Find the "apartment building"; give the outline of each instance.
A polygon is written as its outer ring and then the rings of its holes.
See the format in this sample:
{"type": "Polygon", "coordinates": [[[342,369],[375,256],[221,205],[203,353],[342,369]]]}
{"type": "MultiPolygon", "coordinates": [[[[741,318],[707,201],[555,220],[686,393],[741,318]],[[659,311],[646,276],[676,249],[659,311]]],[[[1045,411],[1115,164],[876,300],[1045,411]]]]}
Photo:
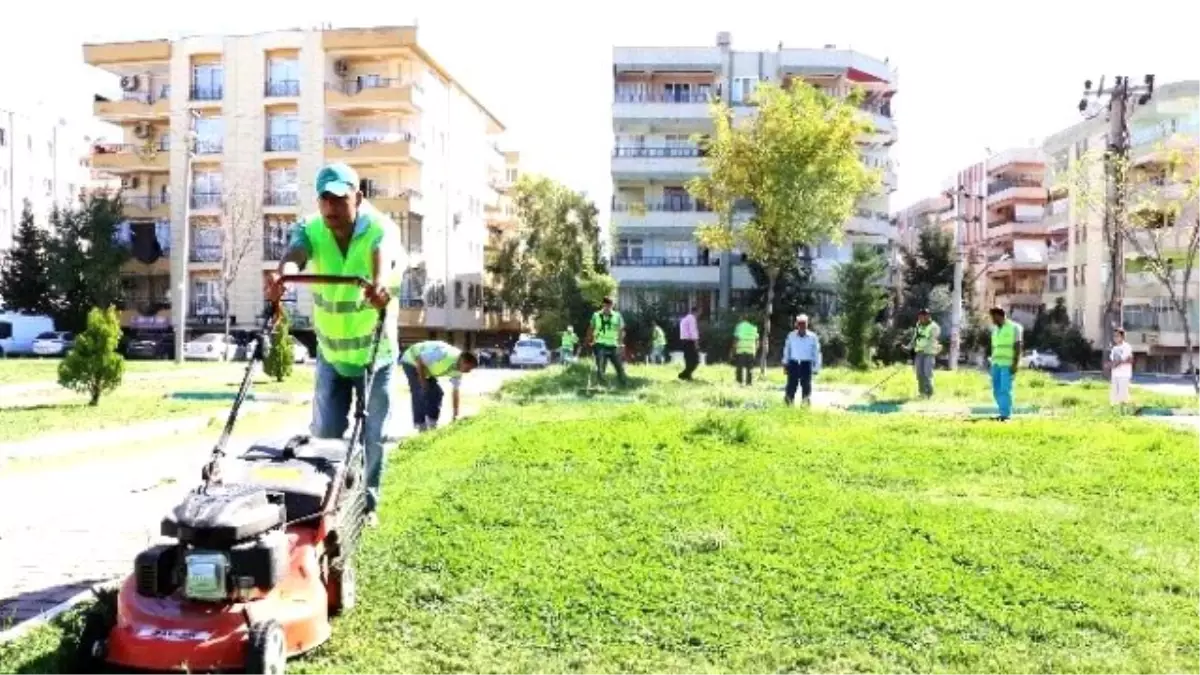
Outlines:
{"type": "MultiPolygon", "coordinates": [[[[15,106],[3,102],[0,106],[0,256],[11,247],[27,199],[38,222],[45,225],[52,208],[70,206],[90,184],[89,153],[95,126],[88,123],[78,111],[54,109],[43,105],[15,106]]],[[[89,102],[83,99],[81,106],[89,102]]]]}
{"type": "Polygon", "coordinates": [[[615,141],[611,161],[613,187],[610,271],[619,283],[619,306],[629,309],[645,303],[662,303],[680,315],[692,304],[704,315],[745,302],[756,287],[741,251],[722,253],[700,247],[694,236],[696,226],[717,221],[714,212],[688,194],[685,182],[702,173],[702,149],[690,139],[711,131],[709,101],[718,98],[728,101],[736,117],[755,114],[750,97],[761,81],[787,85],[797,77],[840,97],[860,86],[868,93],[862,112],[875,123],[875,132],[861,139],[862,157],[867,164],[882,170],[886,191],[861,201],[857,215],[846,224],[846,237],[841,244],[823,243],[807,253],[813,261],[815,287],[824,290],[821,311],[832,311],[834,266],[849,259],[854,244],[863,243],[891,249],[896,231],[889,218],[889,196],[896,186],[896,175],[888,153],[897,136],[889,102],[897,87],[897,73],[887,62],[830,45],[822,49],[780,48],[774,51],[733,51],[729,34],[721,32],[713,47],[615,47],[613,55],[614,100],[612,113],[615,141]]]}
{"type": "MultiPolygon", "coordinates": [[[[208,331],[230,319],[238,328],[250,328],[262,314],[264,274],[277,267],[294,223],[317,208],[314,181],[320,167],[330,161],[345,161],[359,172],[366,199],[396,220],[405,249],[400,335],[405,341],[436,337],[471,347],[480,332],[507,328],[483,309],[487,212],[498,207],[502,186],[489,178],[505,169],[505,157],[496,143],[505,126],[421,46],[414,26],[281,31],[241,36],[208,36],[84,45],[84,60],[120,78],[121,98],[95,102],[95,116],[121,126],[120,142],[95,145],[93,167],[121,176],[129,223],[124,235],[135,253],[122,278],[130,301],[123,318],[128,327],[184,325],[189,332],[208,331]],[[241,251],[246,240],[251,243],[233,282],[228,306],[223,302],[222,257],[241,251]]],[[[298,333],[311,328],[311,295],[300,287],[287,300],[298,333]]]]}
{"type": "MultiPolygon", "coordinates": [[[[1086,337],[1100,347],[1110,273],[1101,210],[1081,203],[1064,177],[1072,163],[1107,146],[1109,126],[1102,115],[1096,119],[1084,121],[1048,137],[1043,145],[1049,166],[1050,204],[1046,221],[1059,236],[1050,250],[1050,262],[1044,302],[1048,307],[1061,297],[1086,337]]],[[[1164,164],[1170,151],[1181,150],[1191,159],[1193,172],[1200,147],[1200,82],[1193,80],[1171,83],[1157,87],[1150,104],[1137,107],[1131,115],[1130,132],[1135,202],[1139,182],[1153,184],[1158,202],[1144,205],[1152,218],[1156,214],[1164,228],[1170,228],[1164,241],[1183,249],[1197,221],[1196,203],[1187,203],[1177,216],[1170,213],[1169,203],[1179,204],[1184,185],[1164,183],[1164,164]]],[[[1139,265],[1136,248],[1126,244],[1126,259],[1123,324],[1135,353],[1135,369],[1143,372],[1180,373],[1190,363],[1185,353],[1182,324],[1161,283],[1139,265]]],[[[1196,279],[1193,275],[1189,304],[1189,322],[1194,341],[1200,330],[1200,315],[1197,311],[1196,279]]],[[[1088,181],[1095,186],[1105,184],[1101,163],[1092,161],[1088,181]]],[[[1192,358],[1200,363],[1200,354],[1193,350],[1192,358]]]]}

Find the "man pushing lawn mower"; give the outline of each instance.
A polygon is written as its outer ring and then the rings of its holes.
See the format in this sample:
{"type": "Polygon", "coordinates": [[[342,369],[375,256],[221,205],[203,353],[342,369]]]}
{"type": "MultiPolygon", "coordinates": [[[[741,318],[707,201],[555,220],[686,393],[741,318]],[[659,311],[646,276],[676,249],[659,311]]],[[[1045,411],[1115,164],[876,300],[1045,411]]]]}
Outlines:
{"type": "Polygon", "coordinates": [[[367,288],[316,283],[312,289],[314,323],[318,346],[311,432],[320,439],[342,438],[348,427],[352,396],[364,397],[364,376],[370,357],[371,336],[380,310],[386,310],[384,339],[374,362],[375,372],[365,431],[369,522],[375,524],[384,459],[382,434],[391,410],[391,381],[398,350],[398,301],[395,297],[399,288],[397,227],[388,217],[363,200],[356,172],[345,164],[337,163],[323,167],[315,180],[320,213],[309,216],[294,232],[288,249],[269,285],[270,300],[279,301],[285,290],[283,275],[291,268],[311,266],[316,274],[359,276],[371,281],[367,288]]]}

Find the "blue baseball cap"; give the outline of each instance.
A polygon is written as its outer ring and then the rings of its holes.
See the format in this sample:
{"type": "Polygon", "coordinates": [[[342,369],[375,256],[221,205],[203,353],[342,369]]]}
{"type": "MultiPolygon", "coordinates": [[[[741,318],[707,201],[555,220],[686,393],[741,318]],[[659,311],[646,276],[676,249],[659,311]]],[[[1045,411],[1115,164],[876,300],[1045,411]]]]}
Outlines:
{"type": "Polygon", "coordinates": [[[324,166],[319,172],[316,179],[316,189],[318,197],[326,193],[330,193],[336,196],[343,197],[356,192],[359,187],[359,177],[353,169],[344,163],[335,163],[324,166]]]}

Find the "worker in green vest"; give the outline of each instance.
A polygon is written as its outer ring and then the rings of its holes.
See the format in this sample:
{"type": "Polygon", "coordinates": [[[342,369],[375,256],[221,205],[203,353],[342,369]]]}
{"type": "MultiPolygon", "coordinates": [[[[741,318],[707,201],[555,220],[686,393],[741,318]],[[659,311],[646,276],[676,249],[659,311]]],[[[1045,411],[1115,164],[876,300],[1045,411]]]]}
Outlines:
{"type": "Polygon", "coordinates": [[[313,317],[318,347],[311,433],[318,438],[342,438],[349,425],[352,397],[362,399],[379,309],[386,309],[384,333],[376,357],[364,431],[368,512],[371,524],[376,522],[383,461],[383,430],[391,410],[391,381],[397,356],[398,296],[400,283],[398,229],[394,222],[363,199],[357,174],[348,165],[338,163],[324,166],[315,178],[319,212],[309,216],[293,230],[288,250],[268,282],[268,297],[277,303],[286,291],[280,276],[307,267],[312,274],[364,277],[372,284],[364,290],[354,285],[316,284],[312,285],[313,317]]]}
{"type": "Polygon", "coordinates": [[[749,313],[743,313],[740,321],[735,327],[731,358],[735,366],[735,374],[738,384],[752,385],[752,374],[755,358],[758,352],[759,331],[756,325],[751,322],[749,313]]]}
{"type": "Polygon", "coordinates": [[[404,351],[400,361],[409,386],[414,428],[420,432],[435,429],[439,420],[444,393],[438,381],[439,377],[448,377],[452,386],[452,421],[456,421],[460,412],[460,388],[462,375],[471,372],[478,364],[476,357],[471,352],[461,350],[443,341],[429,340],[413,344],[404,351]]]}
{"type": "Polygon", "coordinates": [[[933,374],[936,356],[941,350],[939,325],[931,319],[930,311],[926,308],[922,308],[918,313],[911,349],[913,353],[914,370],[917,378],[920,398],[930,399],[933,395],[933,374]]]}
{"type": "Polygon", "coordinates": [[[573,326],[568,325],[561,335],[560,342],[560,362],[565,365],[574,362],[578,343],[578,337],[574,330],[573,326]]]}
{"type": "Polygon", "coordinates": [[[599,381],[603,382],[607,363],[611,362],[617,374],[619,384],[623,386],[628,382],[624,371],[622,348],[625,337],[625,326],[622,315],[613,309],[613,300],[604,296],[601,309],[593,313],[588,328],[585,344],[592,345],[599,381]]]}
{"type": "Polygon", "coordinates": [[[652,326],[651,345],[651,361],[655,364],[661,364],[665,362],[665,356],[666,338],[664,330],[656,323],[652,326]]]}
{"type": "Polygon", "coordinates": [[[1021,325],[1007,318],[1003,308],[995,306],[989,312],[994,325],[991,334],[989,354],[990,360],[990,371],[994,398],[997,404],[999,421],[1006,421],[1011,417],[1013,401],[1012,391],[1014,378],[1019,365],[1022,349],[1023,329],[1021,325]]]}

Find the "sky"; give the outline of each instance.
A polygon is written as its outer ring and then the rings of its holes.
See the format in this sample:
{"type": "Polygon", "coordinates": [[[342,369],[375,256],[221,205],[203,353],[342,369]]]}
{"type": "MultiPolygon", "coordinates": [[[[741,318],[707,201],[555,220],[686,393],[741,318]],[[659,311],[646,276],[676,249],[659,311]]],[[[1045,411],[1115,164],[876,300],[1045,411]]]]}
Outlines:
{"type": "Polygon", "coordinates": [[[418,24],[418,41],[509,127],[504,145],[521,151],[524,169],[548,175],[592,196],[605,213],[611,192],[610,167],[613,46],[710,46],[719,31],[731,32],[733,50],[746,51],[831,44],[887,59],[899,69],[899,88],[893,107],[899,140],[893,149],[900,186],[890,202],[893,211],[940,190],[942,181],[962,167],[981,160],[986,151],[1031,144],[1080,120],[1077,108],[1084,80],[1123,74],[1137,79],[1154,72],[1159,83],[1200,78],[1200,60],[1194,53],[1195,30],[1200,20],[1200,3],[1177,0],[1122,5],[1119,18],[1100,11],[1098,3],[1075,0],[1014,0],[985,3],[856,0],[851,2],[609,0],[605,2],[495,1],[480,2],[355,0],[334,11],[338,3],[301,0],[278,4],[245,0],[207,0],[193,4],[123,0],[119,3],[77,2],[25,3],[0,24],[0,109],[16,99],[86,109],[97,86],[113,86],[112,78],[82,64],[81,43],[211,34],[240,34],[333,23],[334,27],[418,24]]]}

